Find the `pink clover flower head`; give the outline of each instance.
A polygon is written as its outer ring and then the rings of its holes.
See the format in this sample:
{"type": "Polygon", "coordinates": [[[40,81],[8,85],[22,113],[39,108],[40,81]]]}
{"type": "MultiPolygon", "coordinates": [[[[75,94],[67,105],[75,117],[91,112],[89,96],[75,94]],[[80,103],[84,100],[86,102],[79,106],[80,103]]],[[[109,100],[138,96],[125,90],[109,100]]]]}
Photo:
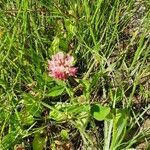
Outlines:
{"type": "Polygon", "coordinates": [[[59,52],[57,53],[54,55],[53,55],[51,60],[48,60],[48,68],[49,76],[54,77],[56,79],[65,80],[70,76],[76,76],[77,71],[77,67],[73,67],[74,57],[68,54],[64,54],[63,52],[59,52]]]}

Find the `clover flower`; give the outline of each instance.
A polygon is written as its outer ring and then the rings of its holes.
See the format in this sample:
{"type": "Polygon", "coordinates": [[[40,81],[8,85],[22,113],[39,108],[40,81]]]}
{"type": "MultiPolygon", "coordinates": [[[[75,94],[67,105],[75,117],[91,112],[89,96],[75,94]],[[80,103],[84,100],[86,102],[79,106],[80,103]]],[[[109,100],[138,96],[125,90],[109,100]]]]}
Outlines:
{"type": "Polygon", "coordinates": [[[58,52],[57,54],[53,55],[51,60],[48,60],[48,66],[49,76],[54,77],[56,79],[65,80],[70,76],[75,76],[77,72],[77,68],[75,67],[73,67],[74,57],[68,54],[64,54],[63,52],[58,52]]]}

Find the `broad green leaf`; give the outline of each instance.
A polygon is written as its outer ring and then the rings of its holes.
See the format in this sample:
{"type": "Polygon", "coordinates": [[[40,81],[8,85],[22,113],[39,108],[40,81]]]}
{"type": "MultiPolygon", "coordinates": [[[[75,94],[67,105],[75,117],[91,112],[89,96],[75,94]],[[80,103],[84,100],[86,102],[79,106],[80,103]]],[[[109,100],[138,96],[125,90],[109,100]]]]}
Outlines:
{"type": "Polygon", "coordinates": [[[94,118],[99,121],[105,120],[107,116],[107,114],[108,116],[110,112],[110,108],[108,107],[103,106],[99,104],[95,104],[93,105],[92,105],[91,109],[91,113],[94,118]]]}
{"type": "Polygon", "coordinates": [[[75,116],[76,115],[77,115],[83,112],[89,112],[89,105],[85,105],[73,104],[75,105],[71,104],[70,105],[70,106],[65,107],[64,110],[68,113],[75,116]]]}
{"type": "Polygon", "coordinates": [[[70,97],[74,97],[74,92],[72,88],[65,87],[66,92],[70,97]]]}
{"type": "Polygon", "coordinates": [[[66,51],[68,48],[68,43],[69,43],[65,38],[61,38],[60,41],[60,46],[61,50],[66,51]]]}
{"type": "Polygon", "coordinates": [[[52,88],[49,90],[48,96],[55,97],[61,95],[64,91],[65,90],[64,86],[56,86],[52,88]]]}
{"type": "Polygon", "coordinates": [[[65,26],[70,37],[74,36],[77,30],[75,24],[75,22],[74,24],[72,19],[72,23],[69,19],[66,19],[65,22],[65,26]]]}
{"type": "Polygon", "coordinates": [[[39,105],[39,100],[34,97],[30,94],[26,93],[24,93],[22,102],[25,106],[26,111],[28,112],[33,116],[39,117],[42,109],[41,108],[40,103],[39,105]]]}
{"type": "Polygon", "coordinates": [[[64,114],[64,112],[57,110],[54,110],[50,111],[50,115],[49,113],[50,118],[55,120],[56,121],[65,121],[67,119],[67,115],[64,114]]]}
{"type": "Polygon", "coordinates": [[[33,116],[31,115],[30,114],[26,109],[24,110],[19,113],[20,115],[21,121],[23,125],[29,125],[33,124],[34,120],[33,116]]]}
{"type": "Polygon", "coordinates": [[[89,113],[87,112],[81,112],[81,113],[77,115],[79,116],[77,116],[75,121],[76,123],[76,127],[80,130],[85,131],[86,128],[88,124],[89,120],[89,113]]]}
{"type": "Polygon", "coordinates": [[[48,50],[50,51],[54,52],[53,53],[57,51],[59,48],[60,38],[56,36],[55,38],[54,36],[54,39],[51,45],[51,48],[48,50]]]}
{"type": "Polygon", "coordinates": [[[69,139],[69,136],[68,131],[63,129],[64,130],[61,130],[60,134],[63,140],[65,140],[69,139]]]}
{"type": "Polygon", "coordinates": [[[12,131],[3,137],[2,142],[2,146],[4,149],[5,150],[10,149],[13,143],[17,138],[19,135],[19,130],[17,131],[12,131]]]}
{"type": "Polygon", "coordinates": [[[90,109],[89,105],[84,105],[74,104],[70,104],[66,103],[64,104],[57,104],[55,107],[55,109],[50,111],[50,118],[51,118],[57,121],[65,121],[68,117],[70,118],[79,116],[78,117],[78,118],[83,116],[81,115],[83,112],[85,117],[85,114],[88,114],[90,109]]]}
{"type": "Polygon", "coordinates": [[[43,148],[45,144],[45,138],[41,137],[39,133],[35,133],[34,135],[34,139],[32,143],[33,149],[34,150],[43,150],[43,148]]]}

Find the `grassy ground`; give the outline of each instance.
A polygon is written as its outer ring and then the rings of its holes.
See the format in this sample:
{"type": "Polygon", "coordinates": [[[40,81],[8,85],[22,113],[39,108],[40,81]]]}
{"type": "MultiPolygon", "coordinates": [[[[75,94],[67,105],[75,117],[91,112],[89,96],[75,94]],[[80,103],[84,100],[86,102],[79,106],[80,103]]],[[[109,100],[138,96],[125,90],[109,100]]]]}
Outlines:
{"type": "Polygon", "coordinates": [[[28,1],[26,0],[1,0],[0,3],[0,150],[9,150],[14,149],[31,150],[54,149],[75,150],[79,149],[84,150],[97,150],[102,149],[106,150],[141,149],[149,150],[150,130],[150,122],[149,118],[150,112],[150,16],[150,4],[149,0],[78,0],[43,0],[39,1],[33,0],[28,1]],[[78,68],[78,73],[76,78],[70,78],[66,82],[55,80],[48,76],[47,67],[47,60],[58,51],[69,53],[75,57],[75,64],[78,68]]]}

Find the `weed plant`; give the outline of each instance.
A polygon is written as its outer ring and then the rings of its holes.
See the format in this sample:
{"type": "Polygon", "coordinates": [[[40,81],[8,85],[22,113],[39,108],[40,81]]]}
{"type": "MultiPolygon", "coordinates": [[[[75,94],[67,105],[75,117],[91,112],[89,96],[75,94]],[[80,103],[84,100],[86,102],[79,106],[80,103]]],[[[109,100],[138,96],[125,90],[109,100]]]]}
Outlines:
{"type": "Polygon", "coordinates": [[[0,0],[0,150],[33,150],[62,150],[60,149],[69,150],[110,150],[149,149],[150,131],[150,122],[149,118],[150,112],[150,16],[150,0],[48,0],[0,0]],[[66,80],[58,80],[48,75],[48,60],[51,60],[53,55],[61,51],[69,54],[75,58],[74,65],[78,70],[76,77],[70,77],[66,80]]]}

